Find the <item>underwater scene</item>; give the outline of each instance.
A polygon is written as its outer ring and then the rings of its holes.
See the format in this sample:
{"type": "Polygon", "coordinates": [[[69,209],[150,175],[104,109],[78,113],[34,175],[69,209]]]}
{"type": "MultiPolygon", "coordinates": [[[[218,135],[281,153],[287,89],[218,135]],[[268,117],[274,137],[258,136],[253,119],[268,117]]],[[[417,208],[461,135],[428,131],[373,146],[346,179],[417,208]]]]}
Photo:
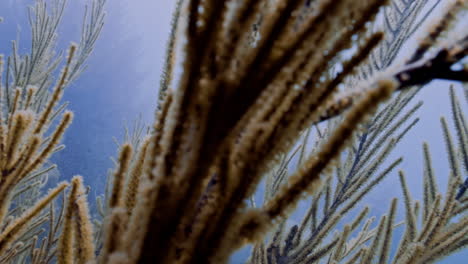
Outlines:
{"type": "Polygon", "coordinates": [[[39,0],[1,0],[0,5],[0,264],[147,264],[244,264],[385,264],[468,263],[468,0],[39,0]]]}

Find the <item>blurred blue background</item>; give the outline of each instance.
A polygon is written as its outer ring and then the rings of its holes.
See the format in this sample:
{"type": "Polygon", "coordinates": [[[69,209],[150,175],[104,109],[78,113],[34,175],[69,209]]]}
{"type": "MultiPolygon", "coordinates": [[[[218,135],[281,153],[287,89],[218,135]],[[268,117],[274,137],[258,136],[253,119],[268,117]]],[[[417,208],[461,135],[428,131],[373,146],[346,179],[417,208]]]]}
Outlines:
{"type": "MultiPolygon", "coordinates": [[[[62,179],[68,179],[77,174],[83,175],[86,183],[92,187],[90,202],[93,203],[95,196],[103,193],[107,170],[113,166],[110,157],[116,155],[117,148],[111,137],[122,139],[124,122],[132,123],[140,113],[146,123],[151,124],[156,103],[158,85],[174,2],[170,0],[108,0],[106,7],[107,12],[106,23],[93,53],[88,61],[89,67],[66,91],[63,100],[70,102],[69,109],[75,112],[75,118],[65,137],[66,149],[52,159],[58,164],[62,179]]],[[[422,119],[418,124],[399,145],[388,159],[404,156],[404,162],[399,168],[404,170],[414,199],[422,199],[422,141],[429,142],[433,157],[434,167],[441,189],[445,188],[449,170],[439,117],[444,115],[451,119],[448,91],[449,82],[436,81],[425,87],[410,106],[415,104],[418,100],[424,100],[424,105],[417,115],[422,119]]],[[[29,25],[27,21],[27,5],[32,4],[33,0],[2,0],[0,4],[0,15],[5,19],[0,25],[0,53],[9,55],[11,48],[10,40],[19,38],[20,52],[30,49],[29,25]]],[[[77,1],[69,0],[60,29],[59,49],[65,50],[71,41],[79,41],[84,6],[87,1],[77,1]]],[[[385,181],[375,188],[360,206],[371,204],[371,215],[380,215],[388,209],[390,199],[394,196],[402,197],[396,170],[385,181]]],[[[468,253],[466,250],[443,260],[439,263],[468,263],[468,253]]],[[[248,249],[243,249],[231,259],[231,263],[243,263],[248,253],[248,249]]],[[[467,114],[467,108],[460,84],[456,84],[456,90],[467,114]]],[[[403,219],[403,210],[399,210],[397,221],[403,219]]],[[[306,210],[306,204],[302,203],[297,212],[306,210]]],[[[298,217],[293,217],[290,222],[301,221],[298,217]]],[[[401,227],[395,232],[399,233],[404,229],[401,227]]],[[[399,208],[403,209],[403,205],[400,200],[399,208]]],[[[449,123],[453,131],[453,124],[449,123]]]]}

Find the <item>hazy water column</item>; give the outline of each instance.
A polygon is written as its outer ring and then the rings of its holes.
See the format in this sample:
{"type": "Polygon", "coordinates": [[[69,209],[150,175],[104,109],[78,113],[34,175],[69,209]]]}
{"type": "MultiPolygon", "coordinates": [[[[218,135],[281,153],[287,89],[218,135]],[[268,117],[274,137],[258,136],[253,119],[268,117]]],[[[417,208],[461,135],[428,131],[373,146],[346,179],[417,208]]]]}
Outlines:
{"type": "MultiPolygon", "coordinates": [[[[107,1],[107,12],[106,23],[101,36],[89,61],[89,68],[75,84],[65,93],[64,100],[70,101],[70,107],[75,113],[75,119],[66,136],[65,143],[67,147],[56,160],[63,175],[68,178],[77,173],[84,175],[85,181],[93,187],[92,196],[103,192],[107,170],[113,166],[109,156],[116,156],[117,148],[111,137],[122,138],[124,121],[130,124],[142,113],[143,119],[149,124],[153,121],[154,108],[156,103],[159,75],[164,57],[164,49],[169,30],[170,15],[172,11],[172,0],[153,1],[149,0],[130,1],[126,0],[107,1]]],[[[66,14],[63,35],[76,34],[80,27],[81,15],[82,4],[77,1],[70,1],[66,14]]],[[[66,35],[61,39],[68,39],[66,35]]]]}

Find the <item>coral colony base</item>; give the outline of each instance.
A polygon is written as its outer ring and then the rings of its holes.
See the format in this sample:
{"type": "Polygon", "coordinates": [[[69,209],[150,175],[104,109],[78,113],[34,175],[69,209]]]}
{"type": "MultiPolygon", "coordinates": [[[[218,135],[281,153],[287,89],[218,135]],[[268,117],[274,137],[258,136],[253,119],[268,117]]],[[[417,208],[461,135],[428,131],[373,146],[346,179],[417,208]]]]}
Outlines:
{"type": "Polygon", "coordinates": [[[137,125],[121,146],[115,168],[108,178],[106,194],[98,199],[99,218],[92,217],[88,209],[87,190],[80,175],[42,194],[48,175],[57,168],[48,159],[64,147],[59,143],[74,116],[60,100],[65,89],[81,73],[104,24],[104,0],[93,0],[85,15],[80,43],[71,45],[57,79],[52,77],[64,58],[54,50],[66,0],[51,1],[51,8],[42,0],[38,0],[29,10],[32,44],[30,54],[20,55],[15,41],[11,56],[0,59],[0,172],[0,263],[226,263],[231,254],[246,244],[254,244],[247,263],[431,263],[462,249],[468,244],[467,190],[468,152],[468,122],[453,87],[449,89],[456,136],[452,135],[445,117],[441,121],[450,167],[444,192],[437,186],[428,144],[424,143],[423,202],[413,200],[403,170],[398,173],[402,188],[405,219],[401,222],[395,221],[399,198],[391,199],[388,211],[377,221],[360,202],[365,195],[398,167],[403,158],[385,161],[395,146],[420,120],[414,117],[422,102],[413,104],[412,99],[424,85],[437,78],[468,83],[466,63],[468,40],[466,28],[456,29],[457,20],[466,19],[467,1],[383,0],[288,0],[178,0],[168,44],[166,63],[161,78],[159,100],[153,129],[145,131],[144,125],[137,125]],[[424,24],[430,25],[404,63],[394,63],[403,45],[424,24]],[[287,225],[288,215],[304,197],[311,204],[299,224],[287,225]],[[258,184],[265,184],[263,202],[259,206],[254,196],[258,184]],[[353,208],[359,208],[355,218],[341,225],[343,217],[353,208]],[[404,225],[404,235],[396,238],[393,229],[404,225]],[[439,17],[431,16],[435,9],[442,11],[439,17]],[[174,76],[178,64],[182,69],[180,75],[174,76]],[[295,170],[290,172],[293,161],[295,170]]]}

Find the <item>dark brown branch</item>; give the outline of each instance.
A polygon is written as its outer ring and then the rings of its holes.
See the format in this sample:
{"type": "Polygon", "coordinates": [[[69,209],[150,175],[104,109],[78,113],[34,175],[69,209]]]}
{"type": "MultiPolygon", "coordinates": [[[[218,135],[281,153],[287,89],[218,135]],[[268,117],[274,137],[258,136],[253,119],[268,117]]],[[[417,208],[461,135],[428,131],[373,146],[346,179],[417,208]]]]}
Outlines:
{"type": "MultiPolygon", "coordinates": [[[[418,85],[424,85],[436,79],[449,80],[453,81],[468,82],[468,71],[466,68],[461,70],[452,70],[451,67],[462,60],[468,53],[468,43],[464,39],[461,44],[456,45],[451,48],[441,49],[434,57],[407,65],[404,69],[394,74],[394,77],[399,83],[397,90],[403,90],[418,85]]],[[[328,108],[319,118],[316,123],[322,122],[337,116],[342,113],[353,105],[356,99],[356,94],[354,94],[340,99],[330,106],[328,108]]]]}
{"type": "Polygon", "coordinates": [[[395,77],[400,83],[399,91],[401,90],[414,85],[424,85],[435,79],[441,79],[468,82],[468,75],[466,70],[456,71],[451,70],[452,65],[456,63],[464,57],[468,51],[468,47],[465,46],[464,49],[454,54],[454,49],[459,49],[460,47],[456,46],[450,50],[446,49],[440,50],[436,56],[423,63],[419,63],[411,64],[405,69],[396,74],[395,77]]]}

